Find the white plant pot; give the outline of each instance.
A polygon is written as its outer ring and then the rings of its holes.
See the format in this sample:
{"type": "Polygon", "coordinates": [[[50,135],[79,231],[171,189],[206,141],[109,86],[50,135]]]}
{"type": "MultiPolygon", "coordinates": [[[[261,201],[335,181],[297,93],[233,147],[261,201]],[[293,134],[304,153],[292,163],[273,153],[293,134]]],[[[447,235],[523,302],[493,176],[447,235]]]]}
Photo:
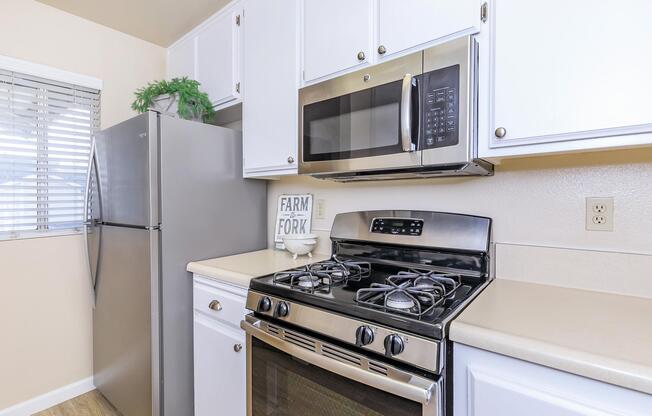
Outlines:
{"type": "MultiPolygon", "coordinates": [[[[181,118],[178,113],[178,94],[164,94],[154,98],[151,109],[160,113],[177,118],[181,118]]],[[[202,114],[197,114],[189,120],[198,121],[202,121],[202,114]]]]}

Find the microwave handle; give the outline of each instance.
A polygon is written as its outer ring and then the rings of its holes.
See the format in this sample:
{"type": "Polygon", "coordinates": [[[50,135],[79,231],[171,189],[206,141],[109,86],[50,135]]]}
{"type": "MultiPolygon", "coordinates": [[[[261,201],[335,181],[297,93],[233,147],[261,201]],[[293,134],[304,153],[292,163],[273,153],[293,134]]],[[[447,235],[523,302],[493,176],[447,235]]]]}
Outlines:
{"type": "Polygon", "coordinates": [[[412,133],[411,129],[412,125],[412,80],[413,78],[411,74],[406,74],[403,79],[402,83],[401,102],[400,122],[401,124],[401,144],[403,152],[411,152],[415,150],[415,147],[412,141],[412,133]]]}

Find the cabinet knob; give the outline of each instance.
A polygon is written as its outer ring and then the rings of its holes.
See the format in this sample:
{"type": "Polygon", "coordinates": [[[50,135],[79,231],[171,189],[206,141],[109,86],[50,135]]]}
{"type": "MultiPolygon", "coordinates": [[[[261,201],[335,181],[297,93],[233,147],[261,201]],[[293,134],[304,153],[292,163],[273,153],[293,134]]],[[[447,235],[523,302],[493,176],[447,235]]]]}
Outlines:
{"type": "Polygon", "coordinates": [[[288,156],[287,161],[290,164],[294,163],[294,157],[292,156],[288,156]]]}
{"type": "Polygon", "coordinates": [[[242,345],[240,344],[235,344],[233,347],[234,351],[236,352],[240,352],[242,349],[242,345]]]}
{"type": "Polygon", "coordinates": [[[359,51],[357,55],[357,59],[360,61],[364,61],[365,59],[365,53],[363,51],[359,51]]]}
{"type": "Polygon", "coordinates": [[[495,135],[497,138],[501,138],[505,137],[507,132],[505,128],[504,127],[500,127],[495,130],[495,135]]]}
{"type": "Polygon", "coordinates": [[[385,46],[384,45],[380,45],[378,48],[378,54],[382,55],[386,53],[386,51],[387,51],[385,46]]]}
{"type": "Polygon", "coordinates": [[[222,306],[220,302],[216,300],[212,300],[209,304],[208,307],[213,310],[216,311],[220,311],[222,310],[222,306]]]}

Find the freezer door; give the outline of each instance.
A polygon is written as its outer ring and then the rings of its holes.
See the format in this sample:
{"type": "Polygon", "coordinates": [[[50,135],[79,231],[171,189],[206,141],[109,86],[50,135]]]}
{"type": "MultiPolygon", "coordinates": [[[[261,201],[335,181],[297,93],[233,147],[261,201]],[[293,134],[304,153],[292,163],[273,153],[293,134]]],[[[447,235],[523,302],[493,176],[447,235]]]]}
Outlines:
{"type": "Polygon", "coordinates": [[[242,140],[239,132],[209,125],[161,116],[161,212],[162,216],[161,245],[162,312],[164,413],[168,415],[193,415],[193,346],[192,279],[186,268],[187,263],[194,260],[211,258],[266,248],[266,183],[262,181],[242,179],[242,140]]]}
{"type": "Polygon", "coordinates": [[[96,136],[96,152],[103,211],[103,223],[139,226],[154,226],[159,224],[158,211],[158,115],[154,112],[148,112],[104,130],[96,136]]]}
{"type": "Polygon", "coordinates": [[[125,416],[157,416],[159,407],[158,384],[159,373],[158,352],[158,287],[159,283],[158,260],[159,231],[133,228],[101,225],[101,247],[96,292],[96,307],[93,313],[94,383],[100,392],[125,416]]]}

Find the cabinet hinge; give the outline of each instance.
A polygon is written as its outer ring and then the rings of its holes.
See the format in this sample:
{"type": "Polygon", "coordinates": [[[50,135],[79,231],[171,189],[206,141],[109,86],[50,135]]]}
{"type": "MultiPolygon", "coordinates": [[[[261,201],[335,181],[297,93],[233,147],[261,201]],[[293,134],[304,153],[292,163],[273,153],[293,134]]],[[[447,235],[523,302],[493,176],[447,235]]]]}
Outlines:
{"type": "Polygon", "coordinates": [[[237,26],[240,26],[241,22],[241,17],[240,15],[236,15],[235,21],[237,26]]]}
{"type": "Polygon", "coordinates": [[[484,23],[486,23],[488,18],[488,3],[486,2],[484,2],[481,7],[481,21],[484,23]]]}
{"type": "Polygon", "coordinates": [[[237,93],[240,93],[240,82],[237,82],[235,85],[235,89],[237,93]]]}

